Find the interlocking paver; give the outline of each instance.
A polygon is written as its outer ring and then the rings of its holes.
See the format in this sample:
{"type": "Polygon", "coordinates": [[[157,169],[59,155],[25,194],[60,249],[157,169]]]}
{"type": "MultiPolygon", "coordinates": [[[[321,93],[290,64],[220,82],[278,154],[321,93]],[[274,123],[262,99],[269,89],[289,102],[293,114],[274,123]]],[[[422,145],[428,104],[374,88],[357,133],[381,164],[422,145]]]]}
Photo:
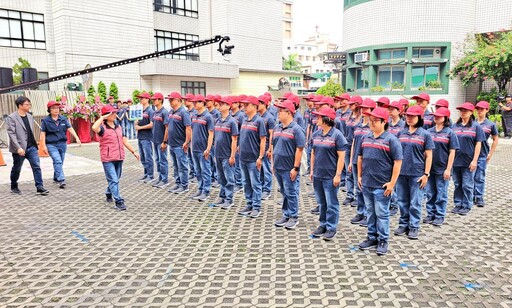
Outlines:
{"type": "MultiPolygon", "coordinates": [[[[512,194],[507,188],[512,186],[512,144],[499,146],[488,171],[487,207],[474,209],[466,218],[449,214],[442,228],[422,225],[419,241],[411,241],[404,237],[391,236],[389,254],[383,257],[357,250],[357,244],[365,238],[365,229],[348,223],[356,209],[342,206],[339,232],[333,243],[310,238],[309,234],[317,225],[317,216],[308,213],[316,202],[305,195],[310,188],[302,183],[300,223],[298,229],[291,231],[274,227],[273,223],[281,214],[277,201],[278,193],[274,190],[272,199],[263,203],[263,214],[257,219],[242,217],[235,212],[243,206],[243,194],[236,194],[236,204],[229,212],[136,182],[141,170],[140,165],[128,156],[120,185],[129,210],[120,213],[104,202],[105,179],[101,172],[68,177],[68,189],[60,190],[50,184],[51,193],[49,197],[35,196],[32,183],[22,183],[23,197],[8,194],[8,184],[0,186],[0,306],[5,307],[309,307],[461,307],[507,307],[512,305],[512,227],[510,223],[512,194]]],[[[72,154],[95,161],[99,156],[96,147],[69,148],[72,154]]],[[[391,229],[397,226],[397,217],[393,217],[391,229]]],[[[9,172],[8,167],[0,167],[0,172],[9,172]]]]}

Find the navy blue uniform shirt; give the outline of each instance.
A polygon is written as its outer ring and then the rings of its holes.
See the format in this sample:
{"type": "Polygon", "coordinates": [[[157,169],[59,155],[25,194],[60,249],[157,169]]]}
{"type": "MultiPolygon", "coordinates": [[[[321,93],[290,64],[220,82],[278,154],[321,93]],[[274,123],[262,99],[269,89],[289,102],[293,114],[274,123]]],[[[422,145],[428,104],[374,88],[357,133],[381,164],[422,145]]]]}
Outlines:
{"type": "Polygon", "coordinates": [[[432,165],[430,173],[433,174],[443,174],[446,169],[450,150],[455,149],[456,151],[459,147],[458,139],[452,129],[448,127],[444,127],[441,131],[437,131],[435,126],[427,130],[431,135],[435,145],[435,149],[433,151],[433,156],[432,165]]]}
{"type": "Polygon", "coordinates": [[[209,135],[209,131],[214,132],[214,121],[212,116],[206,108],[201,114],[197,114],[192,117],[192,150],[195,152],[204,152],[207,148],[208,137],[209,135]]]}
{"type": "Polygon", "coordinates": [[[370,133],[371,131],[368,124],[364,125],[363,126],[363,122],[359,122],[357,126],[354,127],[353,136],[353,152],[351,152],[352,160],[352,164],[356,166],[357,162],[359,150],[361,146],[363,137],[370,133]]]}
{"type": "Polygon", "coordinates": [[[457,151],[455,157],[454,163],[453,167],[468,167],[473,159],[475,148],[476,142],[485,142],[485,136],[481,127],[475,120],[470,127],[462,126],[462,124],[456,124],[451,128],[457,136],[459,143],[460,147],[457,151]]]}
{"type": "Polygon", "coordinates": [[[396,137],[389,132],[385,131],[379,137],[375,138],[373,132],[371,132],[363,137],[362,143],[357,156],[362,156],[362,181],[366,187],[373,188],[382,188],[383,185],[391,181],[393,171],[394,161],[403,159],[402,146],[396,137]]]}
{"type": "Polygon", "coordinates": [[[296,122],[303,130],[305,132],[307,124],[299,110],[297,110],[294,115],[294,122],[296,122]]]}
{"type": "Polygon", "coordinates": [[[281,123],[276,126],[274,131],[272,145],[273,143],[273,152],[274,170],[291,170],[294,168],[295,158],[295,153],[297,148],[304,148],[305,144],[305,134],[302,128],[296,123],[293,121],[286,127],[281,123]]]}
{"type": "Polygon", "coordinates": [[[270,130],[272,130],[275,128],[276,124],[275,120],[272,114],[267,110],[264,114],[260,115],[264,122],[267,135],[265,151],[267,151],[269,147],[270,137],[270,130]]]}
{"type": "Polygon", "coordinates": [[[177,110],[173,110],[168,113],[168,144],[170,148],[177,147],[182,147],[186,139],[186,127],[191,125],[191,114],[185,107],[181,106],[177,110]]]}
{"type": "MultiPolygon", "coordinates": [[[[152,120],[153,115],[154,111],[151,106],[148,106],[147,108],[143,110],[142,119],[138,120],[137,124],[140,126],[144,126],[149,124],[152,120]]],[[[153,140],[152,129],[144,129],[142,130],[138,130],[137,134],[137,138],[140,140],[153,140]]]]}
{"type": "Polygon", "coordinates": [[[481,152],[480,153],[480,157],[487,157],[490,151],[490,147],[488,141],[489,137],[492,136],[496,136],[499,134],[498,131],[496,124],[488,119],[486,119],[481,123],[479,123],[482,128],[483,131],[485,136],[485,141],[482,142],[481,152]]]}
{"type": "Polygon", "coordinates": [[[238,125],[235,119],[229,114],[223,121],[222,116],[216,120],[214,129],[215,131],[214,135],[215,145],[215,157],[222,159],[227,159],[231,156],[232,136],[238,136],[239,134],[238,125]]]}
{"type": "Polygon", "coordinates": [[[333,127],[332,127],[326,135],[323,135],[323,131],[321,129],[314,132],[312,137],[314,156],[314,164],[313,177],[321,179],[333,179],[336,174],[338,156],[337,151],[345,151],[347,144],[346,139],[340,131],[333,127]]]}
{"type": "Polygon", "coordinates": [[[46,144],[52,144],[62,142],[67,142],[67,138],[66,133],[71,126],[69,122],[65,116],[59,115],[56,121],[49,115],[41,120],[41,131],[46,133],[46,137],[45,140],[46,144]]]}
{"type": "Polygon", "coordinates": [[[402,131],[405,126],[406,122],[402,119],[401,119],[394,125],[392,124],[392,120],[390,119],[388,123],[388,127],[387,131],[391,133],[396,136],[402,131]]]}
{"type": "Polygon", "coordinates": [[[433,150],[435,146],[431,136],[426,130],[421,127],[417,128],[414,133],[409,132],[409,127],[405,127],[399,134],[398,137],[401,143],[403,152],[403,160],[400,175],[409,176],[422,176],[425,172],[425,150],[433,150]]]}
{"type": "Polygon", "coordinates": [[[426,130],[432,127],[433,126],[435,126],[434,119],[434,115],[430,111],[426,110],[424,114],[423,119],[424,123],[423,128],[426,130]]]}
{"type": "Polygon", "coordinates": [[[350,148],[353,142],[354,134],[354,130],[356,126],[360,123],[362,118],[361,117],[358,121],[357,118],[350,117],[346,120],[345,125],[345,136],[347,140],[348,145],[348,149],[350,152],[350,148]]]}
{"type": "Polygon", "coordinates": [[[240,161],[249,162],[255,162],[258,158],[260,154],[260,145],[261,137],[266,137],[267,133],[265,127],[264,121],[260,116],[256,114],[250,120],[247,115],[242,124],[240,132],[240,140],[239,144],[240,154],[240,161]]]}
{"type": "Polygon", "coordinates": [[[214,122],[221,117],[221,114],[219,110],[215,108],[214,108],[210,111],[208,110],[211,115],[213,118],[214,122]]]}
{"type": "Polygon", "coordinates": [[[157,144],[161,144],[163,141],[166,128],[166,126],[168,123],[168,113],[169,113],[163,106],[160,110],[156,110],[153,114],[152,120],[153,124],[152,132],[153,136],[153,143],[157,144]]]}

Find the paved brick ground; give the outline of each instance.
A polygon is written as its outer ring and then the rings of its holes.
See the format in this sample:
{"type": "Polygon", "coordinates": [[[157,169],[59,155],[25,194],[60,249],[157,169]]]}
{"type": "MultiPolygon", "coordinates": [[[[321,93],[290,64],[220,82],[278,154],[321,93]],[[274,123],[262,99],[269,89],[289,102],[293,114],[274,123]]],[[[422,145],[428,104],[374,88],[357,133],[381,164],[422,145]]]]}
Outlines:
{"type": "MultiPolygon", "coordinates": [[[[300,225],[295,231],[274,228],[273,223],[280,215],[276,190],[272,200],[264,202],[262,215],[257,219],[241,217],[235,213],[243,205],[242,195],[238,193],[235,207],[226,211],[136,183],[135,178],[140,176],[140,166],[130,157],[126,162],[121,186],[129,211],[118,212],[103,202],[105,182],[102,172],[68,177],[68,188],[64,190],[49,186],[51,194],[45,197],[35,195],[32,182],[20,184],[24,196],[11,196],[8,185],[0,185],[0,307],[119,307],[338,307],[342,306],[379,307],[512,307],[512,228],[510,224],[512,193],[507,187],[512,187],[512,145],[504,145],[499,148],[489,169],[487,198],[488,206],[474,209],[467,217],[449,215],[444,227],[422,226],[418,242],[392,235],[389,255],[382,257],[353,248],[365,237],[365,229],[348,223],[355,212],[354,208],[342,207],[340,229],[335,242],[309,239],[309,233],[317,226],[317,217],[308,213],[315,202],[305,194],[310,187],[302,186],[300,225]]],[[[98,160],[97,148],[92,147],[69,149],[73,154],[98,160]]],[[[396,227],[398,217],[393,217],[392,230],[396,227]]],[[[6,167],[0,167],[0,172],[10,172],[6,167]]]]}

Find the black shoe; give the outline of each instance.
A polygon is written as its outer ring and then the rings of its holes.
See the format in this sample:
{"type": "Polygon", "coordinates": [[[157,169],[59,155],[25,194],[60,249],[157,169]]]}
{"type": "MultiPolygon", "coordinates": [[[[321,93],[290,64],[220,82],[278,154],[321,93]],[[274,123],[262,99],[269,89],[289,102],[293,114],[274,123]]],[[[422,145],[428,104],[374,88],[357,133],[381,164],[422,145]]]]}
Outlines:
{"type": "Polygon", "coordinates": [[[458,213],[458,214],[463,216],[467,215],[470,211],[472,209],[468,208],[461,208],[458,213]]]}
{"type": "Polygon", "coordinates": [[[42,187],[38,187],[36,191],[37,194],[45,196],[49,194],[49,191],[43,187],[41,186],[42,187]]]}
{"type": "Polygon", "coordinates": [[[116,203],[115,205],[117,210],[126,210],[127,208],[125,204],[123,203],[125,202],[119,202],[121,203],[116,203]]]}
{"type": "Polygon", "coordinates": [[[398,212],[398,207],[396,206],[392,206],[394,207],[391,207],[389,212],[390,216],[393,216],[397,214],[398,212]]]}
{"type": "Polygon", "coordinates": [[[63,181],[59,183],[59,187],[60,189],[64,189],[66,187],[66,183],[63,181]]]}
{"type": "Polygon", "coordinates": [[[423,223],[429,224],[433,224],[432,223],[435,217],[433,216],[428,216],[423,219],[423,223]]]}
{"type": "Polygon", "coordinates": [[[347,198],[343,201],[343,205],[346,205],[347,206],[352,204],[355,200],[352,198],[347,198]]]}
{"type": "Polygon", "coordinates": [[[462,208],[462,206],[455,206],[451,212],[451,213],[455,214],[459,214],[459,212],[462,208]]]}
{"type": "Polygon", "coordinates": [[[485,205],[485,201],[484,203],[483,199],[478,198],[477,200],[476,198],[475,205],[478,207],[484,207],[485,205]]]}
{"type": "Polygon", "coordinates": [[[252,207],[248,206],[246,206],[246,207],[238,212],[238,214],[243,215],[249,215],[251,213],[252,209],[252,207]]]}
{"type": "Polygon", "coordinates": [[[444,219],[442,218],[435,218],[432,223],[432,225],[436,226],[440,227],[439,226],[443,225],[444,221],[444,219]]]}
{"type": "Polygon", "coordinates": [[[324,227],[319,226],[316,230],[313,231],[311,235],[314,237],[319,237],[323,236],[326,232],[326,228],[324,227]]]}
{"type": "Polygon", "coordinates": [[[333,240],[337,232],[336,230],[327,230],[323,235],[323,239],[327,241],[329,241],[333,240]]]}
{"type": "Polygon", "coordinates": [[[364,227],[368,227],[368,220],[366,216],[365,215],[363,219],[359,224],[359,226],[364,227]]]}
{"type": "Polygon", "coordinates": [[[111,194],[106,194],[106,199],[105,201],[110,203],[113,202],[114,202],[114,201],[111,194]]]}
{"type": "Polygon", "coordinates": [[[20,195],[22,194],[21,190],[17,187],[12,187],[11,189],[11,193],[13,194],[20,195]]]}
{"type": "Polygon", "coordinates": [[[356,214],[356,216],[350,220],[351,224],[360,224],[365,218],[366,217],[362,214],[356,214]]]}
{"type": "Polygon", "coordinates": [[[408,227],[405,227],[401,226],[399,227],[394,231],[394,235],[400,236],[405,235],[408,231],[408,227]]]}
{"type": "Polygon", "coordinates": [[[320,213],[320,211],[319,206],[316,207],[310,210],[311,213],[317,215],[321,214],[320,213]]]}
{"type": "Polygon", "coordinates": [[[410,239],[418,239],[419,231],[419,229],[417,228],[410,228],[410,229],[407,236],[410,239]]]}
{"type": "Polygon", "coordinates": [[[386,241],[382,240],[380,241],[379,241],[377,249],[377,255],[385,255],[387,253],[388,249],[388,242],[386,241]]]}
{"type": "Polygon", "coordinates": [[[368,237],[367,239],[359,244],[359,249],[364,250],[368,250],[374,248],[376,248],[378,244],[378,241],[376,240],[370,240],[368,237]]]}

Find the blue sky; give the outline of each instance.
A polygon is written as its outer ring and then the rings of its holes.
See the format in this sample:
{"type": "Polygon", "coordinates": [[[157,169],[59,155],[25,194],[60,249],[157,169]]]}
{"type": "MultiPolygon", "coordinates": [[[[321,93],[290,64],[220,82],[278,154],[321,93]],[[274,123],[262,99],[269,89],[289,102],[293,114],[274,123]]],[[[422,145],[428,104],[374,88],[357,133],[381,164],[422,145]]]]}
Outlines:
{"type": "Polygon", "coordinates": [[[342,40],[342,26],[343,4],[343,0],[295,0],[293,6],[293,25],[295,41],[298,43],[313,35],[315,30],[315,26],[319,25],[319,32],[329,34],[332,42],[341,46],[342,40]]]}

